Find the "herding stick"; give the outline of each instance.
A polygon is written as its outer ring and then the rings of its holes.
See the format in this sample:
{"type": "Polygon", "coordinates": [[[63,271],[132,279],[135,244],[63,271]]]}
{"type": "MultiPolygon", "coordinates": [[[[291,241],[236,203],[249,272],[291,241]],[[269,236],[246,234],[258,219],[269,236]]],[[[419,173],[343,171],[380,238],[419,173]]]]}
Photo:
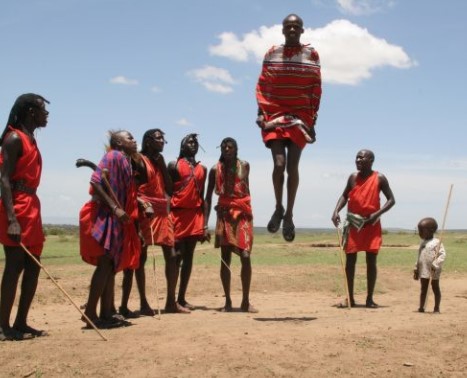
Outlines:
{"type": "MultiPolygon", "coordinates": [[[[444,233],[446,220],[452,192],[453,186],[451,183],[450,187],[447,200],[443,219],[442,226],[439,237],[439,243],[437,246],[433,260],[433,262],[435,261],[438,256],[442,241],[443,235],[444,233]]],[[[430,274],[426,298],[425,297],[425,302],[423,307],[424,311],[427,305],[430,289],[432,281],[433,272],[430,273],[430,274]]]]}
{"type": "Polygon", "coordinates": [[[347,276],[343,259],[342,254],[343,251],[344,253],[344,247],[342,244],[342,238],[340,232],[339,227],[336,227],[337,234],[339,245],[339,255],[343,274],[344,280],[344,286],[346,291],[348,308],[351,309],[351,305],[349,289],[348,285],[347,276]]]}
{"type": "MultiPolygon", "coordinates": [[[[158,315],[159,321],[161,318],[161,313],[159,301],[159,294],[157,278],[156,271],[156,255],[154,250],[152,251],[153,263],[153,274],[154,282],[156,290],[156,299],[157,305],[158,315]]],[[[152,241],[152,245],[154,246],[154,231],[151,222],[150,229],[152,241]]]]}
{"type": "Polygon", "coordinates": [[[40,268],[44,270],[44,271],[51,280],[62,292],[69,300],[72,304],[80,313],[84,318],[92,327],[99,335],[104,341],[108,341],[107,340],[97,328],[95,325],[89,318],[79,307],[73,300],[70,296],[59,284],[42,264],[36,258],[21,241],[20,245],[23,249],[40,268]]]}

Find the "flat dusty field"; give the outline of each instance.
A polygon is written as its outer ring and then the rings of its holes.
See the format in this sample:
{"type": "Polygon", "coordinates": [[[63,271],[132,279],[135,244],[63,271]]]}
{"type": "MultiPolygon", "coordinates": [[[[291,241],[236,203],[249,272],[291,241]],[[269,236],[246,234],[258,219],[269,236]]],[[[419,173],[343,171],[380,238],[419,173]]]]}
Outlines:
{"type": "MultiPolygon", "coordinates": [[[[197,309],[190,314],[165,314],[135,319],[130,327],[101,331],[109,341],[103,341],[94,330],[83,330],[79,313],[43,273],[30,314],[30,324],[49,331],[49,336],[26,341],[0,343],[0,377],[70,377],[74,376],[127,377],[326,377],[330,376],[419,377],[467,377],[467,273],[452,270],[443,273],[441,280],[442,295],[441,314],[432,314],[433,296],[430,292],[427,313],[418,313],[419,282],[411,279],[411,265],[403,269],[389,264],[380,264],[375,300],[381,307],[377,309],[368,309],[363,306],[348,310],[335,307],[343,298],[341,268],[335,246],[327,248],[337,263],[294,263],[294,254],[303,256],[314,252],[305,244],[286,245],[277,238],[277,245],[271,244],[268,248],[281,250],[290,255],[290,264],[281,260],[273,264],[253,263],[252,302],[260,313],[250,314],[240,312],[222,313],[217,310],[224,304],[218,264],[202,262],[202,255],[218,256],[218,251],[207,245],[199,246],[187,298],[197,309]]],[[[50,264],[48,269],[78,304],[85,304],[93,267],[72,259],[69,263],[50,264]]],[[[240,266],[234,255],[232,286],[234,307],[238,308],[241,299],[240,266]]],[[[165,302],[165,285],[160,252],[157,248],[156,269],[160,306],[165,302]]],[[[362,285],[357,286],[357,304],[365,301],[365,267],[362,253],[357,270],[362,285]]],[[[146,266],[149,298],[152,305],[157,307],[151,256],[146,266]]],[[[139,301],[135,284],[129,306],[136,311],[139,301]]],[[[118,305],[121,289],[121,274],[118,274],[116,296],[118,305]]],[[[416,244],[406,248],[413,258],[416,254],[416,244]]]]}

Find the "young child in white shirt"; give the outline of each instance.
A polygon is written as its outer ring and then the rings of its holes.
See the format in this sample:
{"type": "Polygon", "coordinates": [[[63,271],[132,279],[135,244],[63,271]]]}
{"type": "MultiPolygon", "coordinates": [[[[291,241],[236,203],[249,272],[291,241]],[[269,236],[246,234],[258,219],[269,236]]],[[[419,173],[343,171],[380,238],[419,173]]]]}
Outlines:
{"type": "Polygon", "coordinates": [[[446,252],[443,245],[440,240],[434,237],[435,232],[437,231],[438,225],[435,219],[430,217],[421,219],[418,225],[418,231],[421,241],[419,249],[418,258],[414,271],[414,279],[420,279],[421,287],[419,312],[424,312],[429,283],[431,276],[431,284],[434,295],[435,304],[433,313],[440,313],[441,294],[439,282],[442,266],[446,256],[446,252]]]}

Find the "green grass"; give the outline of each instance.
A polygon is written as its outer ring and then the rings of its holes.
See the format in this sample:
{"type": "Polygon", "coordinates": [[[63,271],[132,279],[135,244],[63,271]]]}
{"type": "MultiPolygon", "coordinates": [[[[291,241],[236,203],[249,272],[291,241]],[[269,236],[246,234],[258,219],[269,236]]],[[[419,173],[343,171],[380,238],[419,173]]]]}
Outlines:
{"type": "MultiPolygon", "coordinates": [[[[314,232],[298,230],[294,244],[284,242],[280,234],[271,235],[261,232],[255,234],[255,238],[252,257],[254,265],[260,266],[299,265],[313,265],[334,266],[340,263],[337,236],[334,232],[314,232]]],[[[383,246],[378,257],[378,267],[391,267],[403,270],[411,270],[417,258],[419,239],[418,235],[410,232],[392,232],[383,234],[383,246]]],[[[82,263],[79,253],[79,236],[75,233],[48,235],[42,258],[44,264],[58,265],[82,263]]],[[[467,259],[464,254],[467,249],[467,234],[460,232],[445,232],[442,239],[448,254],[444,266],[444,272],[456,272],[463,273],[467,272],[467,259]]],[[[195,256],[195,264],[206,265],[210,266],[219,264],[219,250],[214,249],[212,243],[198,246],[195,256]]],[[[150,253],[156,252],[157,260],[162,260],[160,247],[150,247],[150,253]]],[[[365,264],[364,254],[360,254],[358,264],[365,264]]],[[[235,256],[232,260],[233,265],[240,264],[235,256]]],[[[3,253],[0,258],[0,262],[4,261],[3,253]]]]}

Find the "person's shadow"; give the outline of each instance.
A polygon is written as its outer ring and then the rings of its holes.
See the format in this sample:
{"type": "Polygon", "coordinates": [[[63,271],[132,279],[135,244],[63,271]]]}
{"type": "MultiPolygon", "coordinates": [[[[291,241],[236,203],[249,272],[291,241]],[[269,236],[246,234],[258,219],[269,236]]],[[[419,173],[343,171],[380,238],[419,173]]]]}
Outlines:
{"type": "Polygon", "coordinates": [[[253,319],[257,321],[268,322],[297,322],[295,323],[312,321],[318,319],[315,317],[258,317],[253,319]]]}

